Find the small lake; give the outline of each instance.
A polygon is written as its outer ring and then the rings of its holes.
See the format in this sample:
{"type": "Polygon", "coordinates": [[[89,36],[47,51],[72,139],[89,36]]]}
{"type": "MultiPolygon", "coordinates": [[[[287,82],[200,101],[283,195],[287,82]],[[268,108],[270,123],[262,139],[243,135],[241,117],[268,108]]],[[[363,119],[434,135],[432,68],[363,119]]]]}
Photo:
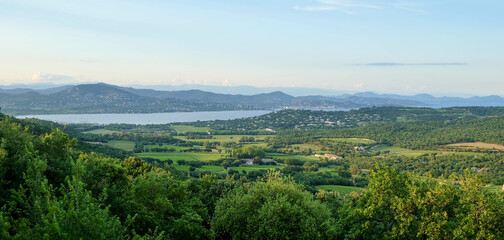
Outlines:
{"type": "Polygon", "coordinates": [[[148,124],[164,124],[178,122],[190,122],[216,120],[227,120],[243,118],[257,116],[267,114],[273,111],[269,110],[255,110],[251,111],[219,111],[197,112],[181,112],[159,113],[150,113],[146,114],[142,113],[136,114],[131,113],[121,114],[59,114],[37,115],[25,115],[17,116],[15,117],[21,119],[30,118],[34,118],[61,123],[82,123],[105,124],[115,124],[119,123],[147,125],[148,124]]]}

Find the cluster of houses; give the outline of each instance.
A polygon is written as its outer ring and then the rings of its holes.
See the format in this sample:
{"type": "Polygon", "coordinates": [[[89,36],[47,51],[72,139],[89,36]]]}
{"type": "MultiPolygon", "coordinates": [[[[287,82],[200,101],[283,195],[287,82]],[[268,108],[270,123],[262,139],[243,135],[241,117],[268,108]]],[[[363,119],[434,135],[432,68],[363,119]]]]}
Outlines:
{"type": "Polygon", "coordinates": [[[355,146],[354,149],[356,151],[365,151],[365,148],[362,146],[355,146]]]}

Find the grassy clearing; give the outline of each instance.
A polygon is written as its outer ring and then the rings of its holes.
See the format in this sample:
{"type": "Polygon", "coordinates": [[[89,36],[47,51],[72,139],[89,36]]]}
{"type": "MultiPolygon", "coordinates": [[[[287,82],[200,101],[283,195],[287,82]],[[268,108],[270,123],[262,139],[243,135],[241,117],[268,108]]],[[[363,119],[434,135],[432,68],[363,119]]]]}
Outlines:
{"type": "Polygon", "coordinates": [[[175,125],[171,127],[175,130],[175,131],[179,133],[196,132],[205,132],[210,130],[210,128],[206,127],[197,127],[186,125],[175,125]]]}
{"type": "Polygon", "coordinates": [[[233,142],[238,143],[240,139],[241,138],[245,136],[249,137],[253,137],[256,141],[263,141],[267,136],[271,137],[271,135],[213,135],[213,139],[188,139],[184,136],[174,136],[174,138],[180,139],[185,141],[202,142],[208,141],[211,142],[218,142],[222,143],[227,142],[233,142]]]}
{"type": "Polygon", "coordinates": [[[170,149],[172,148],[176,150],[177,151],[185,149],[188,149],[188,147],[184,147],[172,145],[160,145],[162,146],[156,145],[146,145],[145,147],[149,149],[156,148],[161,148],[170,149]]]}
{"type": "Polygon", "coordinates": [[[404,122],[408,119],[405,117],[397,117],[396,120],[398,122],[404,122]]]}
{"type": "Polygon", "coordinates": [[[266,158],[279,159],[297,159],[303,161],[315,161],[319,160],[319,158],[314,156],[310,156],[294,155],[289,155],[281,153],[267,153],[266,156],[266,158]]]}
{"type": "Polygon", "coordinates": [[[413,150],[397,147],[384,145],[382,146],[377,147],[373,150],[382,152],[385,151],[389,151],[389,154],[393,155],[397,155],[413,157],[420,156],[425,154],[440,153],[439,151],[425,150],[413,150]]]}
{"type": "Polygon", "coordinates": [[[135,145],[135,143],[131,141],[130,141],[113,140],[109,141],[107,141],[109,142],[104,144],[107,145],[111,147],[121,149],[127,151],[133,151],[133,149],[135,145]]]}
{"type": "Polygon", "coordinates": [[[305,150],[310,149],[313,151],[320,152],[323,146],[322,145],[314,144],[294,144],[292,145],[291,145],[290,149],[294,149],[294,151],[301,151],[305,150]]]}
{"type": "Polygon", "coordinates": [[[317,188],[315,189],[320,190],[331,191],[338,192],[345,195],[355,191],[356,192],[361,192],[362,190],[362,188],[349,186],[331,185],[320,185],[315,187],[317,188]]]}
{"type": "Polygon", "coordinates": [[[319,167],[319,172],[331,172],[335,171],[335,168],[333,167],[319,167]]]}
{"type": "Polygon", "coordinates": [[[489,191],[496,192],[501,192],[499,193],[503,192],[503,186],[499,185],[488,185],[487,188],[489,191]]]}
{"type": "Polygon", "coordinates": [[[245,137],[243,136],[249,137],[253,137],[256,141],[259,140],[264,140],[267,136],[271,137],[271,135],[213,135],[215,139],[220,140],[227,140],[234,141],[238,142],[240,138],[245,137]]]}
{"type": "Polygon", "coordinates": [[[487,149],[504,150],[504,146],[503,145],[493,144],[481,142],[469,142],[467,143],[459,143],[444,145],[446,147],[452,147],[464,149],[469,149],[473,150],[478,149],[487,149]]]}
{"type": "Polygon", "coordinates": [[[117,133],[118,131],[109,130],[101,128],[102,129],[96,129],[89,131],[84,132],[82,133],[87,133],[101,135],[108,134],[117,133]]]}
{"type": "Polygon", "coordinates": [[[376,143],[374,140],[362,138],[325,138],[322,140],[327,140],[335,142],[342,142],[356,144],[372,144],[376,143]]]}
{"type": "Polygon", "coordinates": [[[285,167],[286,166],[280,165],[253,165],[251,166],[233,167],[230,169],[237,171],[242,172],[243,170],[247,172],[262,170],[270,170],[281,169],[285,167]]]}
{"type": "Polygon", "coordinates": [[[153,158],[163,161],[170,159],[174,161],[180,160],[191,161],[208,161],[217,160],[223,157],[223,155],[218,153],[210,153],[180,152],[176,151],[178,152],[147,152],[134,154],[140,157],[153,158]]]}
{"type": "Polygon", "coordinates": [[[263,148],[267,148],[267,143],[261,142],[255,142],[253,143],[241,143],[244,145],[251,146],[255,146],[263,148]]]}

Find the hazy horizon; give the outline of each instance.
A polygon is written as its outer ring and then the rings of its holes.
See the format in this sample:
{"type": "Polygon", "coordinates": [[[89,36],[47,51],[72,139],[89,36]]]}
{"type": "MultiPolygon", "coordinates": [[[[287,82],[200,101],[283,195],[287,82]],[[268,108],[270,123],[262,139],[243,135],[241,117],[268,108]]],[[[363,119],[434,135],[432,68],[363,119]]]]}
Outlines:
{"type": "Polygon", "coordinates": [[[45,83],[70,84],[101,82],[118,85],[174,85],[249,86],[265,88],[314,88],[344,92],[371,92],[410,95],[425,93],[437,96],[473,96],[504,95],[504,46],[503,15],[504,1],[396,0],[329,0],[225,1],[213,2],[199,0],[173,1],[92,1],[88,2],[53,0],[38,2],[24,0],[0,2],[0,26],[2,30],[0,41],[0,85],[45,83]]]}
{"type": "Polygon", "coordinates": [[[6,85],[0,84],[0,89],[8,90],[12,89],[29,88],[35,90],[40,90],[52,88],[56,88],[66,86],[71,86],[83,84],[98,84],[103,83],[123,87],[129,87],[139,89],[151,89],[161,91],[199,90],[223,94],[233,94],[252,95],[264,93],[268,93],[276,91],[280,91],[293,96],[307,96],[311,95],[332,96],[336,96],[348,94],[352,95],[362,93],[374,93],[382,95],[388,94],[406,96],[411,96],[423,94],[427,94],[436,97],[459,97],[463,98],[478,97],[482,97],[494,95],[504,97],[504,95],[493,94],[483,95],[477,95],[469,93],[436,93],[422,92],[418,93],[406,92],[395,92],[365,91],[349,91],[341,89],[327,89],[317,88],[295,87],[258,87],[249,85],[229,86],[190,84],[168,85],[169,84],[159,85],[155,84],[151,85],[145,84],[119,84],[100,82],[81,82],[60,84],[56,83],[46,82],[44,83],[14,83],[6,85]]]}

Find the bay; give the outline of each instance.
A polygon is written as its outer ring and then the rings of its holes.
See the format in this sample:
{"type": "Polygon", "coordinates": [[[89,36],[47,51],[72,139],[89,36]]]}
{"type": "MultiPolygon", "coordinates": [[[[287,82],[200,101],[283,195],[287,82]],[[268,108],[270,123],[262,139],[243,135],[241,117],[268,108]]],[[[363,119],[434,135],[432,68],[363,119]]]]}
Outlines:
{"type": "Polygon", "coordinates": [[[146,125],[147,124],[163,124],[179,122],[190,122],[216,120],[227,120],[243,118],[257,116],[267,114],[273,111],[269,110],[253,110],[249,111],[219,111],[197,112],[180,112],[136,114],[135,113],[115,114],[59,114],[37,115],[25,115],[15,116],[20,119],[34,118],[62,123],[80,123],[103,124],[121,124],[119,123],[146,125]]]}

